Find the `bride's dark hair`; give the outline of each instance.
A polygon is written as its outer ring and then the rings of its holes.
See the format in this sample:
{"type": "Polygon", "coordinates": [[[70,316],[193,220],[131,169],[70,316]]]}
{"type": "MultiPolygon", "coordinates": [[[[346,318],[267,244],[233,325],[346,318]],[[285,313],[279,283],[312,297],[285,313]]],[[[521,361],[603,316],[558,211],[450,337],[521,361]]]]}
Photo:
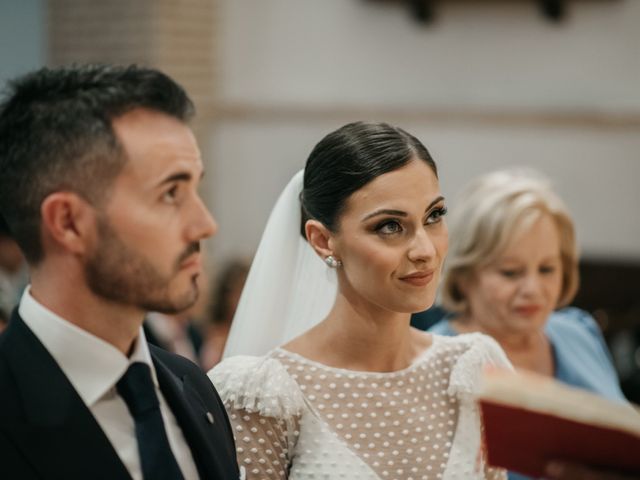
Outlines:
{"type": "Polygon", "coordinates": [[[337,231],[338,220],[345,206],[346,200],[355,192],[379,176],[403,167],[413,159],[418,159],[427,163],[437,177],[437,167],[425,146],[416,138],[402,129],[383,123],[354,122],[346,125],[328,134],[315,146],[307,160],[304,173],[303,189],[300,195],[300,201],[302,212],[301,233],[304,238],[306,220],[316,219],[332,231],[337,231]]]}

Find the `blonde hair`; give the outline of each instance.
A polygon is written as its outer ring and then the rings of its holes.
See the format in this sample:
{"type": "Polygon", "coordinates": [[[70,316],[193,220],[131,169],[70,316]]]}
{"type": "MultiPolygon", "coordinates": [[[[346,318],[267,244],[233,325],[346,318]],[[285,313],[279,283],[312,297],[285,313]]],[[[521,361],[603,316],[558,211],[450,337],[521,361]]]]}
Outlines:
{"type": "Polygon", "coordinates": [[[552,189],[548,181],[537,172],[529,169],[511,169],[498,171],[481,176],[470,183],[462,192],[449,223],[450,239],[449,251],[443,275],[442,302],[445,309],[458,313],[468,313],[469,306],[459,286],[462,279],[467,278],[480,268],[490,264],[498,258],[517,234],[529,227],[543,215],[550,215],[557,226],[560,238],[560,250],[562,269],[562,286],[557,307],[566,306],[574,299],[579,284],[578,253],[573,222],[564,203],[552,189]]]}

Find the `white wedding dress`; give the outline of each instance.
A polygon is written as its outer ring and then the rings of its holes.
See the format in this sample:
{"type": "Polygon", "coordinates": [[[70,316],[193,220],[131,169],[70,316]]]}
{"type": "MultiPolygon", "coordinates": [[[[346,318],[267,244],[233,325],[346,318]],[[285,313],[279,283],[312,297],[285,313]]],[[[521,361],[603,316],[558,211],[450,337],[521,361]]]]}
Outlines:
{"type": "Polygon", "coordinates": [[[238,460],[245,470],[247,479],[271,479],[422,480],[431,479],[462,480],[506,478],[505,472],[485,466],[481,440],[481,421],[473,396],[478,387],[480,372],[488,364],[509,368],[509,362],[494,340],[480,334],[468,334],[455,337],[434,336],[433,344],[409,367],[400,371],[385,373],[360,372],[328,367],[280,348],[273,349],[264,356],[237,356],[226,359],[208,374],[226,405],[235,434],[238,460]]]}

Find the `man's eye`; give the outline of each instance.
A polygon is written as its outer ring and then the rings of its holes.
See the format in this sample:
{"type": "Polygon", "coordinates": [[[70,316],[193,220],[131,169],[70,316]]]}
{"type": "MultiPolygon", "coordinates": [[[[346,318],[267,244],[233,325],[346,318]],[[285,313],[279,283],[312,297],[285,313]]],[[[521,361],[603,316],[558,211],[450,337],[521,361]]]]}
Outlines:
{"type": "Polygon", "coordinates": [[[178,192],[178,187],[179,186],[175,185],[170,188],[170,189],[163,193],[162,200],[168,203],[172,203],[175,202],[178,192]]]}
{"type": "Polygon", "coordinates": [[[401,232],[402,231],[402,227],[399,222],[395,221],[388,221],[381,224],[376,227],[376,232],[385,235],[389,235],[401,232]]]}

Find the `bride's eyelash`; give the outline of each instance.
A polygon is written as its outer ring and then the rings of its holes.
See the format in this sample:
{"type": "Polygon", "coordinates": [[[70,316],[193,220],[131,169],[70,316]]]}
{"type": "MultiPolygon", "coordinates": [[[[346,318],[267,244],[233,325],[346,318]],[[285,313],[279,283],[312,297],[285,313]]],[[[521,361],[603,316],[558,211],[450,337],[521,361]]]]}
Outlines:
{"type": "MultiPolygon", "coordinates": [[[[401,219],[391,218],[386,218],[374,226],[373,231],[379,234],[386,235],[391,235],[401,233],[404,229],[401,219]]],[[[442,218],[447,214],[447,207],[443,205],[443,206],[435,208],[429,212],[424,221],[425,225],[435,224],[440,222],[442,218]]]]}
{"type": "Polygon", "coordinates": [[[443,217],[447,214],[448,210],[446,206],[442,206],[431,211],[427,217],[425,223],[430,224],[437,223],[441,221],[443,217]]]}
{"type": "Polygon", "coordinates": [[[373,228],[376,233],[388,235],[401,232],[402,230],[402,226],[399,220],[395,219],[385,219],[379,223],[373,228]],[[394,226],[393,231],[388,227],[394,226]]]}

